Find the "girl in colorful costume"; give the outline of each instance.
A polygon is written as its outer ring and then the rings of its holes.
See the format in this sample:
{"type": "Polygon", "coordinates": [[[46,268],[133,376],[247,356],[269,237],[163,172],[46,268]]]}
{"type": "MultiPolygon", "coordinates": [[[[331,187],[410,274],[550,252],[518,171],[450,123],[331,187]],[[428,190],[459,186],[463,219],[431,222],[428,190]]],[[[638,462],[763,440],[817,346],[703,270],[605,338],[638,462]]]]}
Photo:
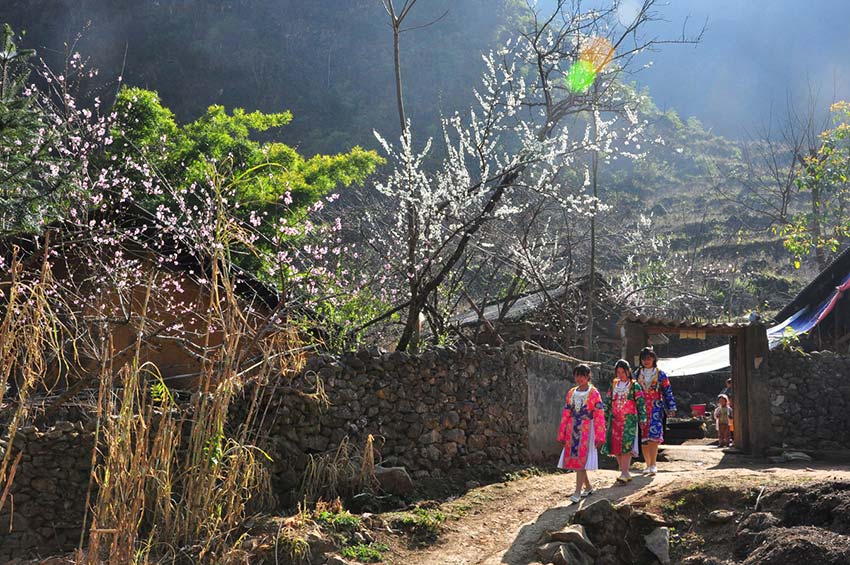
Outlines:
{"type": "Polygon", "coordinates": [[[626,360],[620,359],[615,365],[615,378],[605,398],[606,427],[607,431],[606,441],[601,453],[612,455],[617,459],[620,471],[617,481],[624,482],[629,482],[632,478],[629,472],[631,457],[638,455],[638,427],[640,422],[646,421],[647,417],[643,390],[636,380],[632,377],[632,369],[626,360]]]}
{"type": "Polygon", "coordinates": [[[605,442],[605,416],[602,398],[598,390],[590,384],[591,370],[587,365],[582,364],[574,367],[573,374],[577,386],[568,391],[559,429],[558,439],[564,446],[557,468],[576,470],[576,483],[575,492],[569,499],[574,502],[593,494],[594,490],[588,476],[588,471],[598,469],[598,457],[597,450],[605,442]],[[583,487],[587,488],[582,492],[583,487]]]}
{"type": "Polygon", "coordinates": [[[643,390],[647,415],[641,422],[640,429],[643,455],[646,463],[645,474],[654,475],[657,471],[657,457],[659,444],[663,443],[663,435],[665,412],[671,417],[675,416],[676,406],[669,379],[665,373],[657,367],[657,355],[651,347],[646,347],[641,351],[640,356],[641,367],[635,372],[634,377],[643,390]]]}

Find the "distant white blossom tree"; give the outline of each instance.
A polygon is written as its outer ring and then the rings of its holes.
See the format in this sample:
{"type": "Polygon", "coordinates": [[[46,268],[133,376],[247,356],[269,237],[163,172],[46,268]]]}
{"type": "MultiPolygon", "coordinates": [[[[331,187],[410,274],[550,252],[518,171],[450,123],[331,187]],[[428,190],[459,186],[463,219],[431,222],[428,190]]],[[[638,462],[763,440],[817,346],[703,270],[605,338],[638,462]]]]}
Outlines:
{"type": "Polygon", "coordinates": [[[365,216],[370,246],[384,261],[382,283],[389,289],[392,306],[380,319],[404,310],[404,326],[396,348],[407,349],[415,335],[421,311],[437,314],[434,304],[443,286],[470,253],[487,245],[482,237],[488,224],[516,216],[526,210],[534,195],[543,197],[572,212],[593,215],[604,209],[604,203],[584,189],[592,182],[591,171],[578,160],[589,151],[605,159],[638,153],[627,146],[641,133],[634,105],[619,87],[621,76],[637,53],[662,42],[642,37],[641,31],[653,17],[654,0],[647,0],[625,17],[619,2],[607,10],[579,11],[572,2],[559,1],[553,11],[544,18],[533,3],[528,5],[529,29],[503,47],[484,56],[485,70],[480,87],[474,92],[478,104],[465,115],[457,113],[442,119],[442,139],[437,152],[431,138],[417,149],[410,123],[405,123],[399,142],[395,144],[376,133],[393,169],[376,187],[384,199],[365,216]],[[584,180],[571,187],[562,186],[564,170],[582,169],[584,180]],[[619,121],[629,122],[627,127],[619,127],[619,121]]]}

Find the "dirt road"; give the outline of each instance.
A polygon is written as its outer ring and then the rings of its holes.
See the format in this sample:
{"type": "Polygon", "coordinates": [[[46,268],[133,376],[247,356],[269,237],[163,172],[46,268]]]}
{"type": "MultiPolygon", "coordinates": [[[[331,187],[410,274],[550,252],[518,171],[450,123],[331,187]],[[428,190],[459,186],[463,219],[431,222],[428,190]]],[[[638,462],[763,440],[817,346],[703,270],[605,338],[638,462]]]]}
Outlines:
{"type": "Polygon", "coordinates": [[[598,492],[579,504],[572,504],[567,498],[573,492],[574,478],[572,474],[552,474],[490,485],[470,491],[460,498],[442,505],[447,513],[456,517],[447,522],[446,530],[435,545],[424,549],[393,548],[386,556],[387,563],[427,565],[524,565],[537,563],[535,551],[544,532],[561,529],[577,509],[603,496],[614,502],[636,502],[676,486],[713,481],[721,481],[728,484],[774,485],[784,483],[839,479],[850,479],[850,467],[843,465],[839,467],[813,463],[776,466],[765,461],[723,451],[713,446],[699,444],[682,446],[662,446],[662,455],[667,460],[659,463],[659,472],[654,478],[640,477],[623,486],[615,482],[617,471],[601,470],[592,473],[592,481],[598,492]]]}

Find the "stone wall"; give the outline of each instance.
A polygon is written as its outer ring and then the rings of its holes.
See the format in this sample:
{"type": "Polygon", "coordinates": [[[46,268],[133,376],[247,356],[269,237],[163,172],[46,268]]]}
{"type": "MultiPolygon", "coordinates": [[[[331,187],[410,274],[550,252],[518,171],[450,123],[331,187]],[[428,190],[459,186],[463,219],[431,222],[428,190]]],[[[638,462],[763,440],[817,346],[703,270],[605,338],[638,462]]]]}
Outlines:
{"type": "Polygon", "coordinates": [[[770,446],[780,447],[786,443],[789,447],[810,450],[834,450],[850,448],[850,356],[843,356],[828,352],[813,352],[808,356],[781,350],[773,350],[762,368],[753,374],[754,386],[763,393],[751,398],[752,403],[769,403],[770,425],[767,435],[770,446]]]}
{"type": "MultiPolygon", "coordinates": [[[[535,358],[533,392],[549,379],[554,380],[557,394],[544,394],[543,399],[551,404],[559,416],[566,384],[563,378],[571,372],[569,358],[554,357],[547,364],[540,361],[541,352],[528,344],[516,344],[503,349],[484,346],[433,349],[417,356],[399,352],[388,353],[373,349],[339,356],[322,355],[311,358],[303,375],[290,384],[298,393],[278,393],[263,428],[274,465],[277,492],[286,492],[298,486],[309,455],[334,450],[345,437],[355,446],[362,447],[368,435],[373,435],[384,464],[405,466],[415,477],[439,476],[447,471],[485,463],[518,463],[533,460],[529,445],[530,434],[540,437],[535,424],[529,425],[529,359],[535,358]],[[330,402],[325,406],[304,395],[315,387],[318,377],[330,402]]],[[[558,427],[555,421],[542,424],[551,427],[558,427]]]]}
{"type": "Polygon", "coordinates": [[[382,458],[386,464],[404,466],[416,476],[427,476],[458,467],[478,464],[490,459],[496,461],[517,461],[527,456],[525,437],[527,422],[525,411],[527,392],[519,351],[483,348],[438,349],[416,356],[400,352],[386,353],[372,349],[340,356],[317,356],[310,359],[303,375],[292,384],[298,391],[311,391],[319,378],[330,403],[325,406],[308,397],[284,392],[276,398],[273,423],[267,430],[270,453],[276,463],[275,474],[279,491],[295,488],[307,463],[307,456],[335,449],[344,438],[361,448],[370,434],[374,436],[382,458]]]}
{"type": "MultiPolygon", "coordinates": [[[[21,428],[16,435],[10,464],[14,462],[18,452],[22,453],[4,508],[0,512],[0,564],[15,558],[54,554],[70,550],[78,545],[81,528],[84,519],[86,494],[88,490],[93,442],[93,434],[78,423],[61,422],[42,431],[32,426],[21,428]]],[[[1,443],[0,454],[6,449],[6,443],[1,443]]]]}
{"type": "MultiPolygon", "coordinates": [[[[438,477],[449,471],[487,463],[521,463],[537,460],[553,464],[560,448],[555,441],[563,397],[572,380],[571,371],[576,360],[522,343],[503,348],[483,346],[433,349],[419,355],[370,349],[339,356],[321,355],[311,358],[302,374],[290,382],[260,391],[245,388],[244,399],[258,392],[272,399],[258,424],[273,462],[273,478],[280,501],[292,503],[310,455],[332,452],[347,438],[351,445],[361,449],[371,434],[384,464],[405,466],[414,477],[438,477]],[[313,394],[319,381],[327,402],[317,401],[313,394]]],[[[16,436],[12,456],[23,453],[11,486],[10,497],[0,515],[0,564],[15,558],[61,553],[77,546],[84,518],[94,435],[78,423],[61,422],[42,431],[34,427],[23,427],[16,436]]],[[[232,422],[244,421],[246,405],[238,402],[232,407],[232,422]]]]}

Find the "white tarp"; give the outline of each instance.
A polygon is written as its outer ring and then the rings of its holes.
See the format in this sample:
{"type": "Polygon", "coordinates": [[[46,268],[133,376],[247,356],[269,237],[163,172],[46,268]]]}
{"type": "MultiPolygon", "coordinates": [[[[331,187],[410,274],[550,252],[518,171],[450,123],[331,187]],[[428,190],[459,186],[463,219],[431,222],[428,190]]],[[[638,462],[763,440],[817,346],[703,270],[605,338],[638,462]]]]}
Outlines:
{"type": "Polygon", "coordinates": [[[729,345],[722,346],[677,358],[658,358],[658,367],[665,372],[668,376],[683,376],[704,373],[726,368],[730,366],[730,358],[729,345]]]}

